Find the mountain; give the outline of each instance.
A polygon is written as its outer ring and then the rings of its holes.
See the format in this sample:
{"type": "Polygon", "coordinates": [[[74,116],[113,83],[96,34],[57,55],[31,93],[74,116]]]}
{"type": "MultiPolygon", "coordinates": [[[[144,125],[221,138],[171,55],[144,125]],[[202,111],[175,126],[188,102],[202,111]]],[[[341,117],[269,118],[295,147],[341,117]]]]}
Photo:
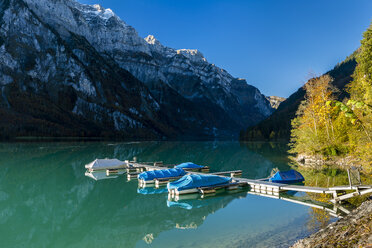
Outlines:
{"type": "Polygon", "coordinates": [[[270,103],[271,107],[274,109],[278,109],[279,105],[285,100],[286,100],[285,98],[276,96],[266,96],[266,98],[270,103]]]}
{"type": "Polygon", "coordinates": [[[99,5],[85,5],[72,0],[0,0],[0,112],[2,116],[0,123],[1,136],[75,136],[155,139],[162,138],[231,136],[244,127],[253,125],[268,117],[273,110],[265,96],[256,88],[248,84],[245,80],[232,77],[228,72],[208,62],[198,50],[183,49],[177,50],[164,46],[151,35],[144,39],[139,36],[134,28],[124,22],[109,9],[105,9],[99,5]]]}
{"type": "MultiPolygon", "coordinates": [[[[241,131],[240,136],[240,140],[250,141],[251,140],[290,140],[291,121],[294,117],[300,104],[304,99],[305,93],[304,87],[301,87],[294,93],[280,104],[277,110],[270,116],[256,125],[241,131]]],[[[355,69],[356,65],[355,57],[358,52],[358,50],[342,62],[337,65],[327,73],[333,78],[332,85],[339,89],[338,99],[341,100],[348,96],[345,86],[351,82],[353,73],[355,69]]]]}

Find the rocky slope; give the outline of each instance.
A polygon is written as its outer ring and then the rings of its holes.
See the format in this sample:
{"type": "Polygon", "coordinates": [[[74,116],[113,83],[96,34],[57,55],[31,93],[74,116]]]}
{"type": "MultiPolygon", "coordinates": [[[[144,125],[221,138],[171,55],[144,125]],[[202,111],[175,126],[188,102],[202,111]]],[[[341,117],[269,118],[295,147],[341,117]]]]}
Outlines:
{"type": "Polygon", "coordinates": [[[266,98],[270,103],[271,107],[274,109],[278,109],[279,105],[284,101],[286,100],[285,98],[276,96],[266,96],[266,98]]]}
{"type": "Polygon", "coordinates": [[[372,234],[371,230],[372,226],[372,199],[363,203],[360,207],[344,218],[337,221],[331,224],[325,228],[307,238],[297,241],[291,248],[303,248],[307,247],[311,248],[332,247],[371,247],[372,241],[372,234]]]}
{"type": "Polygon", "coordinates": [[[247,84],[245,80],[233,78],[230,74],[207,61],[199,51],[185,49],[177,50],[163,46],[152,35],[142,39],[133,28],[125,23],[110,10],[97,5],[84,5],[72,0],[0,0],[0,111],[3,117],[0,123],[1,136],[37,135],[42,136],[98,136],[148,138],[163,138],[189,136],[228,136],[235,133],[244,126],[250,126],[272,114],[272,109],[269,103],[257,88],[247,84]]]}

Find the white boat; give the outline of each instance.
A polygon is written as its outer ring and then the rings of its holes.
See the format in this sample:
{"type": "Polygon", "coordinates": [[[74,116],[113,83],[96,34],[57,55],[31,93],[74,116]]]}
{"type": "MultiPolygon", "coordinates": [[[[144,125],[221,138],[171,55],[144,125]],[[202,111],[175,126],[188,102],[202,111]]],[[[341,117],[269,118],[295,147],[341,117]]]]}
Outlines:
{"type": "Polygon", "coordinates": [[[96,159],[90,163],[85,165],[85,168],[89,170],[90,171],[100,170],[115,169],[122,169],[127,167],[127,165],[126,161],[121,161],[117,159],[109,159],[105,158],[107,159],[96,159]]]}

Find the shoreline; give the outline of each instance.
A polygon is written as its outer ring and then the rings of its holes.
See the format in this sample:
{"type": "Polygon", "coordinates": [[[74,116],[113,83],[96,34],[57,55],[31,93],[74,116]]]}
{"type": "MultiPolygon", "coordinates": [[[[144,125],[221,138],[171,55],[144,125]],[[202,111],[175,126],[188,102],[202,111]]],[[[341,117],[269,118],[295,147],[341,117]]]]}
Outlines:
{"type": "Polygon", "coordinates": [[[296,241],[291,247],[291,248],[336,247],[372,247],[372,198],[364,202],[357,208],[348,215],[330,224],[325,228],[318,231],[303,239],[296,241]]]}
{"type": "Polygon", "coordinates": [[[309,168],[318,169],[322,169],[323,166],[328,166],[334,168],[345,169],[351,167],[351,166],[360,167],[360,161],[350,156],[345,157],[337,156],[329,157],[325,157],[321,155],[314,155],[298,154],[295,156],[290,156],[290,159],[296,162],[301,166],[309,168]]]}

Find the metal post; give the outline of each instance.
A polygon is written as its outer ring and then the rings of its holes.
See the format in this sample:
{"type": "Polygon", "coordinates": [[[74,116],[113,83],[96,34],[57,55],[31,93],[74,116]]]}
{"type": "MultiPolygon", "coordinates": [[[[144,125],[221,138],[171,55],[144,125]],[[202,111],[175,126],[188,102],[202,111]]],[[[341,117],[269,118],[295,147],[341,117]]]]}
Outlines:
{"type": "Polygon", "coordinates": [[[350,171],[351,170],[347,169],[348,177],[350,188],[352,188],[352,183],[351,178],[350,171]]]}

